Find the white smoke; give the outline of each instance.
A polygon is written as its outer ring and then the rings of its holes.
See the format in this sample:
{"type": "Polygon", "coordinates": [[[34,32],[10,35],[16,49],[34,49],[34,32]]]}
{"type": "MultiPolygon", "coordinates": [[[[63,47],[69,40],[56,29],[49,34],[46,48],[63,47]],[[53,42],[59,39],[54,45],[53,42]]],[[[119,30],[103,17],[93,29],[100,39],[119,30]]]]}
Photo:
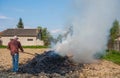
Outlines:
{"type": "Polygon", "coordinates": [[[71,11],[74,11],[72,20],[73,30],[73,34],[72,36],[68,36],[62,43],[57,44],[55,48],[56,48],[56,52],[60,53],[61,55],[72,54],[74,59],[78,62],[88,63],[96,61],[95,60],[95,54],[100,53],[100,54],[104,52],[106,50],[107,46],[108,37],[110,28],[111,28],[113,22],[117,17],[117,11],[119,7],[116,5],[119,3],[118,0],[73,0],[75,1],[74,6],[74,10],[71,11]]]}

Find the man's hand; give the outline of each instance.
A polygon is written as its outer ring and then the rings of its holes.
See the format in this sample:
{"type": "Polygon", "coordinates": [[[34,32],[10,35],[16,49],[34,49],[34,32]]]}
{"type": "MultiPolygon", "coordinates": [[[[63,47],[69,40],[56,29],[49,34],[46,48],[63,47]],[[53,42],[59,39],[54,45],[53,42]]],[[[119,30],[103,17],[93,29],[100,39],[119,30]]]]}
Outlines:
{"type": "Polygon", "coordinates": [[[24,50],[21,50],[22,53],[24,53],[24,50]]]}

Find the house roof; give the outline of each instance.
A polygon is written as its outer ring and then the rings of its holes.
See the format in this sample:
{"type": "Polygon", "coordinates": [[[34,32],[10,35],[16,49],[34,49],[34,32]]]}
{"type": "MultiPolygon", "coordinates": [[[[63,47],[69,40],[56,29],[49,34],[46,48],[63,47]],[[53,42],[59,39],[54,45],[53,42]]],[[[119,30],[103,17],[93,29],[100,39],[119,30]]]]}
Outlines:
{"type": "Polygon", "coordinates": [[[21,29],[17,28],[19,29],[7,29],[2,32],[1,36],[15,36],[13,35],[22,36],[37,36],[37,29],[21,29]]]}

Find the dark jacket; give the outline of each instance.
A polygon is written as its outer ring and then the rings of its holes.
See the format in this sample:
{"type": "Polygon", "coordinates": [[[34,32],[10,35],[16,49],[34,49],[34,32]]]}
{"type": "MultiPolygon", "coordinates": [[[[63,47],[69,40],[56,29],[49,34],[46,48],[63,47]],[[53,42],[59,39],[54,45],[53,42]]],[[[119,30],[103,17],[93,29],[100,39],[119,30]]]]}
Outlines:
{"type": "Polygon", "coordinates": [[[8,44],[8,48],[10,51],[12,56],[13,55],[16,53],[19,53],[19,48],[23,53],[23,49],[20,42],[16,40],[12,39],[14,40],[11,40],[8,44]]]}

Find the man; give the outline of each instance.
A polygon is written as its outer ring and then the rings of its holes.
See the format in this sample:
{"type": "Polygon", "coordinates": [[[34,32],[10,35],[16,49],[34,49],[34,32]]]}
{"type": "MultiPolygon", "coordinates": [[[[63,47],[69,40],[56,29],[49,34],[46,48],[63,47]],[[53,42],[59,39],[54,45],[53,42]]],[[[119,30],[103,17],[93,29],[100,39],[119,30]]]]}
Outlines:
{"type": "Polygon", "coordinates": [[[18,37],[17,36],[13,36],[15,37],[9,41],[11,42],[8,43],[8,49],[10,50],[12,58],[13,70],[13,72],[17,72],[19,68],[19,50],[20,48],[21,52],[25,52],[24,51],[22,47],[20,42],[16,40],[18,40],[18,37]]]}

